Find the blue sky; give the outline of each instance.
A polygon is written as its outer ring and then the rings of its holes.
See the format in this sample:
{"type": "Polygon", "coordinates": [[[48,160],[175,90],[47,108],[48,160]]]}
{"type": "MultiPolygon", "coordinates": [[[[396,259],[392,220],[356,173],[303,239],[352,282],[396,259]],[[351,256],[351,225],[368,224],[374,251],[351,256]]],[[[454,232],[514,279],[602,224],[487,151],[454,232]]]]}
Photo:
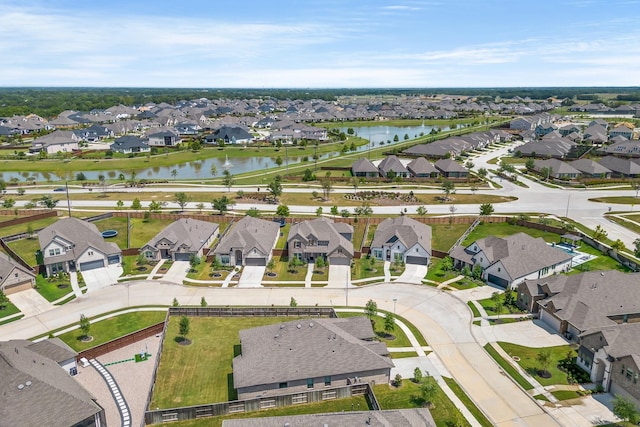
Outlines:
{"type": "Polygon", "coordinates": [[[311,88],[354,87],[482,87],[507,86],[640,86],[640,0],[394,0],[222,0],[142,1],[0,0],[0,86],[75,86],[311,88]]]}

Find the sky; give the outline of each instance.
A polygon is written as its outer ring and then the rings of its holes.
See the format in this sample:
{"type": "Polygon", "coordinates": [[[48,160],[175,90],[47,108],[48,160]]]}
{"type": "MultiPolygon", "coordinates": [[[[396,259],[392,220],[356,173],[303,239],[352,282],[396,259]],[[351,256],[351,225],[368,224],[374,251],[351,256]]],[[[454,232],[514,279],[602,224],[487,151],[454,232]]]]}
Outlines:
{"type": "Polygon", "coordinates": [[[16,86],[246,88],[390,88],[596,86],[640,86],[640,0],[231,0],[109,0],[0,0],[0,86],[16,86]]]}

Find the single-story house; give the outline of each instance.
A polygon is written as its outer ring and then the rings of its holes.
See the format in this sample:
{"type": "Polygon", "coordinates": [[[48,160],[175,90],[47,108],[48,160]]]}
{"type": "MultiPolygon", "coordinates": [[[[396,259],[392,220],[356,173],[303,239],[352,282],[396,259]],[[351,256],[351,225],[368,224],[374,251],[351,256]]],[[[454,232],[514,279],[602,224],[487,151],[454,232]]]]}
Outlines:
{"type": "Polygon", "coordinates": [[[394,365],[385,344],[374,340],[375,334],[369,320],[365,316],[348,318],[326,318],[298,320],[247,329],[240,331],[241,353],[233,359],[233,380],[239,399],[274,396],[312,390],[325,389],[360,383],[385,384],[389,382],[390,370],[394,365]]]}
{"type": "Polygon", "coordinates": [[[35,281],[36,277],[32,270],[28,269],[7,256],[5,253],[0,253],[0,289],[7,295],[24,290],[33,288],[35,285],[35,281]]]}
{"type": "Polygon", "coordinates": [[[468,169],[467,169],[454,160],[450,159],[440,159],[434,164],[435,168],[439,170],[442,176],[448,178],[467,178],[469,173],[468,169]]]}
{"type": "Polygon", "coordinates": [[[459,269],[466,267],[472,268],[477,264],[483,269],[482,278],[486,281],[505,288],[513,288],[525,280],[544,277],[570,269],[573,255],[555,247],[550,246],[541,238],[534,238],[522,232],[502,238],[491,236],[476,241],[465,247],[460,245],[455,246],[449,253],[454,262],[454,266],[459,269]]]}
{"type": "Polygon", "coordinates": [[[321,257],[328,261],[330,265],[350,265],[352,259],[354,255],[354,247],[351,241],[353,234],[353,227],[346,223],[335,222],[325,217],[319,217],[312,220],[303,221],[292,225],[290,229],[287,244],[289,257],[296,257],[306,262],[313,262],[321,257]]]}
{"type": "Polygon", "coordinates": [[[217,144],[220,139],[226,144],[242,144],[251,142],[255,139],[254,136],[241,126],[222,126],[211,134],[205,136],[205,143],[212,144],[217,144]]]}
{"type": "Polygon", "coordinates": [[[178,145],[181,141],[180,136],[176,130],[170,129],[166,129],[162,130],[153,130],[147,134],[147,142],[149,146],[154,146],[169,147],[178,145]]]}
{"type": "Polygon", "coordinates": [[[430,162],[424,157],[419,157],[412,160],[407,166],[407,168],[413,177],[420,178],[434,178],[438,177],[439,173],[438,169],[430,162]]]}
{"type": "Polygon", "coordinates": [[[222,265],[239,266],[249,265],[250,266],[266,266],[272,255],[272,249],[274,249],[280,233],[280,225],[276,222],[245,216],[233,226],[231,230],[222,238],[214,250],[215,256],[222,265]]]}
{"type": "Polygon", "coordinates": [[[204,248],[210,247],[216,236],[219,224],[198,220],[185,218],[181,218],[172,223],[161,231],[140,249],[140,253],[144,254],[145,258],[152,261],[158,261],[162,259],[170,259],[174,261],[189,261],[192,255],[202,257],[204,248]]]}
{"type": "Polygon", "coordinates": [[[59,220],[38,232],[39,242],[47,275],[54,274],[61,271],[67,272],[76,270],[83,271],[104,267],[113,264],[119,264],[121,260],[121,250],[115,243],[105,242],[100,231],[94,224],[72,217],[59,220]]]}
{"type": "Polygon", "coordinates": [[[607,168],[611,171],[611,176],[615,177],[636,178],[640,176],[640,164],[633,159],[616,157],[612,156],[608,156],[600,159],[597,163],[607,168]]]}
{"type": "Polygon", "coordinates": [[[640,141],[636,140],[625,140],[627,139],[617,142],[612,142],[609,146],[603,147],[600,151],[608,155],[620,156],[639,157],[640,155],[640,141]]]}
{"type": "Polygon", "coordinates": [[[569,164],[558,159],[548,159],[544,160],[534,160],[534,170],[539,173],[547,172],[550,176],[550,177],[563,180],[573,180],[578,178],[582,175],[580,171],[569,164]]]}
{"type": "Polygon", "coordinates": [[[386,156],[379,164],[378,168],[380,175],[387,178],[392,177],[409,177],[409,172],[405,166],[402,163],[397,156],[393,155],[386,156]]]}
{"type": "Polygon", "coordinates": [[[2,408],[2,424],[9,426],[43,426],[58,427],[81,426],[106,426],[105,412],[94,397],[77,381],[72,376],[78,371],[74,361],[77,353],[58,338],[53,338],[36,343],[26,340],[15,340],[0,342],[0,408],[2,408]]]}
{"type": "Polygon", "coordinates": [[[609,178],[611,175],[611,170],[593,160],[589,159],[581,159],[568,162],[571,166],[579,171],[583,177],[588,178],[609,178]]]}
{"type": "Polygon", "coordinates": [[[353,162],[351,169],[353,176],[358,177],[372,178],[379,177],[379,171],[377,167],[369,160],[365,158],[361,158],[353,162]]]}
{"type": "Polygon", "coordinates": [[[400,260],[407,264],[413,264],[428,265],[431,257],[431,243],[432,231],[430,226],[422,223],[406,216],[399,216],[401,217],[388,218],[381,222],[376,229],[371,246],[371,255],[377,259],[385,261],[393,261],[400,260]]]}
{"type": "Polygon", "coordinates": [[[125,154],[150,152],[150,148],[147,141],[135,136],[127,135],[115,139],[114,143],[109,146],[111,151],[125,154]]]}
{"type": "Polygon", "coordinates": [[[566,138],[554,138],[549,140],[532,141],[524,144],[518,147],[517,150],[522,156],[556,158],[563,158],[578,144],[566,138]]]}

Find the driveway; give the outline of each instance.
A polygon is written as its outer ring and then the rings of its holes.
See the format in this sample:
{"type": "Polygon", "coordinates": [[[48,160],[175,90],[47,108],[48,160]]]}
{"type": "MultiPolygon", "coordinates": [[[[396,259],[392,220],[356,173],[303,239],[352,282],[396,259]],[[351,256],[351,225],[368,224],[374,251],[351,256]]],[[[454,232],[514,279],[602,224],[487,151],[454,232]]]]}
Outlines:
{"type": "Polygon", "coordinates": [[[345,288],[347,283],[348,283],[351,288],[351,270],[349,265],[329,265],[328,282],[327,288],[345,288]]]}
{"type": "Polygon", "coordinates": [[[87,292],[93,291],[116,284],[118,278],[123,274],[123,268],[119,265],[110,265],[108,266],[85,271],[81,271],[82,276],[87,287],[87,292]]]}
{"type": "Polygon", "coordinates": [[[393,281],[406,283],[417,284],[421,284],[423,279],[426,275],[428,270],[428,266],[424,265],[410,264],[406,264],[404,272],[393,281]]]}
{"type": "Polygon", "coordinates": [[[55,307],[54,305],[49,302],[34,289],[29,289],[8,295],[9,300],[25,315],[25,317],[37,315],[46,311],[50,310],[55,307]]]}
{"type": "Polygon", "coordinates": [[[182,284],[184,279],[186,278],[187,274],[191,267],[189,261],[174,261],[170,268],[163,276],[163,280],[174,283],[178,284],[182,284]]]}
{"type": "Polygon", "coordinates": [[[238,283],[238,288],[257,288],[261,287],[262,280],[266,270],[266,266],[244,266],[238,283]]]}

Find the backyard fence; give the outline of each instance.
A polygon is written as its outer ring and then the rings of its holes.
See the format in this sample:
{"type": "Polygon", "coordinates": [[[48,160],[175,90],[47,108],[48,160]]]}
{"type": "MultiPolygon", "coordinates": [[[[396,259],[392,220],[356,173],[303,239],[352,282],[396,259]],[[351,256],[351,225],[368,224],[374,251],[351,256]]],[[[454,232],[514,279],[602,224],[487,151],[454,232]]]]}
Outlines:
{"type": "Polygon", "coordinates": [[[89,349],[81,351],[75,359],[79,361],[83,357],[87,359],[97,358],[97,357],[122,348],[147,338],[162,333],[164,328],[164,322],[162,322],[134,332],[108,342],[103,344],[98,345],[89,349]]]}
{"type": "Polygon", "coordinates": [[[333,308],[321,307],[170,307],[168,316],[212,317],[297,317],[306,316],[321,317],[338,318],[333,308]]]}

